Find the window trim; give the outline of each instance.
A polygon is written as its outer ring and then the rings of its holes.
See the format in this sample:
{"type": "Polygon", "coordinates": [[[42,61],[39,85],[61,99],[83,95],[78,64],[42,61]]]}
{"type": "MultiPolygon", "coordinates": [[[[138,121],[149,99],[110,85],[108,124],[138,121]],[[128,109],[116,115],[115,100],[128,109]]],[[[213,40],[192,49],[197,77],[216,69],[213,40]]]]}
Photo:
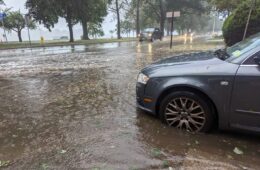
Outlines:
{"type": "Polygon", "coordinates": [[[256,67],[255,66],[259,67],[260,65],[256,64],[245,64],[245,62],[249,60],[249,58],[250,60],[252,56],[253,57],[258,53],[260,53],[260,50],[258,51],[254,53],[252,53],[254,54],[250,56],[245,59],[241,64],[241,66],[246,67],[254,67],[252,66],[256,67]]]}

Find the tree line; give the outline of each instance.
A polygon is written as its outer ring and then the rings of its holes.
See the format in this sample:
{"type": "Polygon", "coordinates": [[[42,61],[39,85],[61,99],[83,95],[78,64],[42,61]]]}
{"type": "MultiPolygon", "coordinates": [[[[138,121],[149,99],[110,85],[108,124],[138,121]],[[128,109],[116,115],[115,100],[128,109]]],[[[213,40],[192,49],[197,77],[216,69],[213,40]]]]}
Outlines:
{"type": "MultiPolygon", "coordinates": [[[[102,28],[102,23],[109,12],[112,13],[117,24],[115,30],[110,30],[110,33],[116,32],[118,40],[122,37],[121,34],[130,34],[132,31],[138,35],[142,29],[149,27],[157,27],[169,33],[170,27],[166,16],[166,12],[171,11],[180,11],[182,16],[174,21],[174,27],[180,34],[191,30],[194,31],[203,31],[206,29],[211,30],[207,26],[212,20],[212,12],[217,12],[227,16],[231,15],[232,13],[242,1],[240,0],[161,0],[26,0],[25,7],[29,11],[28,15],[33,19],[27,25],[30,29],[34,29],[36,27],[36,23],[44,25],[50,32],[58,22],[60,18],[64,18],[69,31],[70,42],[74,42],[74,36],[73,29],[74,25],[80,23],[83,31],[81,39],[86,40],[90,39],[90,36],[95,37],[104,35],[102,28]]],[[[8,16],[3,22],[6,29],[14,31],[18,33],[19,40],[22,41],[21,36],[21,30],[26,27],[23,15],[18,11],[11,11],[7,9],[8,16]]]]}

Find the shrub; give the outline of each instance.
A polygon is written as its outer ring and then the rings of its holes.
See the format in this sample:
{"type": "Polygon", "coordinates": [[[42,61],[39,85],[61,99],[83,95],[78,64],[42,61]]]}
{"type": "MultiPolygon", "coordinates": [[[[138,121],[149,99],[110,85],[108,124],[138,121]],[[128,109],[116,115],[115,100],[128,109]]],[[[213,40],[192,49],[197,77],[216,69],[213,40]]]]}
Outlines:
{"type": "MultiPolygon", "coordinates": [[[[223,26],[223,34],[225,41],[228,46],[230,46],[242,40],[243,38],[244,32],[250,9],[251,3],[247,3],[249,1],[242,3],[226,20],[223,26]]],[[[260,0],[257,0],[257,3],[252,13],[247,33],[247,37],[257,33],[260,32],[260,0]]]]}

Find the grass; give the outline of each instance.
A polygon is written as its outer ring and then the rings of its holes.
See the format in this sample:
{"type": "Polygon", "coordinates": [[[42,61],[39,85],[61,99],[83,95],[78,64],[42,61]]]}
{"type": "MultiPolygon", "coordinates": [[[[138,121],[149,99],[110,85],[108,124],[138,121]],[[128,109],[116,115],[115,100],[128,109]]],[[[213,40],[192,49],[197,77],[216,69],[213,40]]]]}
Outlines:
{"type": "MultiPolygon", "coordinates": [[[[77,45],[81,45],[98,44],[104,43],[121,42],[135,41],[138,39],[134,38],[124,38],[120,39],[106,39],[80,40],[73,42],[72,43],[67,41],[47,41],[43,44],[39,43],[41,42],[33,41],[32,44],[31,48],[43,47],[47,47],[62,46],[77,45]]],[[[27,42],[23,42],[21,43],[17,42],[13,42],[5,43],[0,44],[0,50],[9,49],[26,48],[30,48],[30,45],[28,41],[27,42]]]]}

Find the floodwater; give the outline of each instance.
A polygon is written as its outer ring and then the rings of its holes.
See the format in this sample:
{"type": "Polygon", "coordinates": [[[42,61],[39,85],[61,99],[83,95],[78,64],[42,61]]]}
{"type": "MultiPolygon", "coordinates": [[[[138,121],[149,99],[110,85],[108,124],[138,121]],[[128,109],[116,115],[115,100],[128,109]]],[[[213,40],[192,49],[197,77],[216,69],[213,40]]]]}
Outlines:
{"type": "Polygon", "coordinates": [[[173,50],[169,50],[167,42],[141,43],[132,42],[85,46],[59,47],[0,51],[0,169],[56,169],[60,170],[73,169],[113,170],[154,169],[200,169],[239,169],[260,169],[260,141],[258,137],[217,131],[210,134],[192,134],[176,130],[165,126],[155,117],[151,116],[136,109],[135,98],[135,89],[136,77],[140,69],[156,60],[177,54],[219,48],[220,45],[207,42],[196,41],[191,44],[175,44],[173,50]],[[238,154],[233,151],[236,148],[244,154],[238,154]]]}

